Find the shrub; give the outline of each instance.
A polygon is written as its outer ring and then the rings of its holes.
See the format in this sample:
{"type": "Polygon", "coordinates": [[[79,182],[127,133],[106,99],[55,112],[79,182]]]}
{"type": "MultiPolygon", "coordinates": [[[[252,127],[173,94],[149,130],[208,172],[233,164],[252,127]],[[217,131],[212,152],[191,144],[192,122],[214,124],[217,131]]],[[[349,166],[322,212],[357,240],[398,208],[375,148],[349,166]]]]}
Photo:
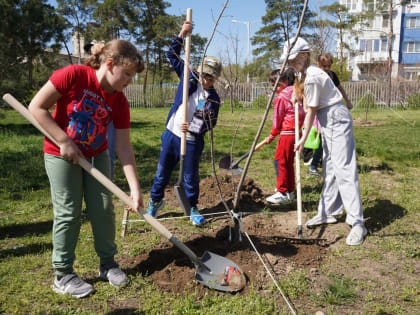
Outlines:
{"type": "Polygon", "coordinates": [[[407,99],[407,104],[410,109],[415,109],[420,108],[420,94],[418,93],[417,93],[410,95],[407,99]]]}

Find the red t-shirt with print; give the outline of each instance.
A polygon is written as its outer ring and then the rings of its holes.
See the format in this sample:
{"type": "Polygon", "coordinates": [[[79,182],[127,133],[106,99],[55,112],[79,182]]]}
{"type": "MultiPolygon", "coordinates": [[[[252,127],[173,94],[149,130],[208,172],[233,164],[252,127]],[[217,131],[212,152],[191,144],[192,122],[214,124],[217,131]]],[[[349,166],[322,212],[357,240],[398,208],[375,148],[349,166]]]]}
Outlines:
{"type": "MultiPolygon", "coordinates": [[[[107,137],[107,131],[108,125],[112,120],[116,129],[126,129],[130,127],[130,120],[129,105],[125,95],[121,92],[108,93],[99,84],[97,79],[96,72],[92,67],[81,65],[71,65],[54,72],[50,78],[50,80],[62,97],[57,101],[52,117],[56,122],[78,146],[82,153],[87,157],[95,156],[102,152],[108,148],[107,137]]],[[[60,149],[48,139],[44,139],[44,152],[53,155],[60,155],[60,149]]]]}

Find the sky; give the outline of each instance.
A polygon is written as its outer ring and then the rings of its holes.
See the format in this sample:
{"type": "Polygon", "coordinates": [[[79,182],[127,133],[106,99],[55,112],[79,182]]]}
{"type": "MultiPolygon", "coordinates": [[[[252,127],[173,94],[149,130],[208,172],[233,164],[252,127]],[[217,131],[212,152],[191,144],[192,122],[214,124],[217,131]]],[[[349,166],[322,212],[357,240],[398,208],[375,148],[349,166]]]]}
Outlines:
{"type": "MultiPolygon", "coordinates": [[[[231,42],[231,38],[238,38],[239,42],[239,57],[242,63],[248,59],[248,22],[250,22],[250,38],[263,26],[261,19],[266,13],[265,0],[230,0],[218,25],[217,30],[206,54],[218,57],[227,56],[227,49],[233,50],[231,42]],[[232,20],[240,21],[245,23],[232,22],[232,20]]],[[[169,0],[171,7],[167,9],[167,13],[179,15],[186,12],[186,8],[191,8],[193,21],[195,27],[193,31],[204,37],[210,38],[214,25],[226,1],[227,0],[169,0]]],[[[330,4],[339,0],[309,0],[309,7],[316,12],[320,6],[330,4]]],[[[251,46],[250,60],[252,60],[252,43],[251,46]]],[[[229,54],[233,56],[233,51],[229,54]]]]}
{"type": "MultiPolygon", "coordinates": [[[[239,56],[241,63],[246,62],[248,55],[248,33],[247,24],[250,21],[250,38],[263,26],[261,19],[266,13],[265,0],[230,0],[220,21],[213,39],[207,51],[207,55],[219,57],[227,56],[227,49],[233,50],[232,46],[230,42],[233,37],[239,40],[238,46],[239,56]],[[235,23],[232,20],[242,21],[247,23],[235,23]]],[[[214,24],[224,5],[227,0],[166,0],[172,5],[167,9],[167,13],[178,15],[186,13],[187,8],[191,8],[194,27],[193,32],[199,34],[204,37],[209,38],[213,30],[214,24]]],[[[322,5],[330,4],[339,0],[309,0],[309,7],[315,11],[322,5]]],[[[56,1],[48,0],[52,5],[56,7],[56,1]]],[[[252,44],[251,46],[250,60],[252,61],[252,44]]],[[[174,30],[174,35],[178,35],[178,30],[174,30]]],[[[229,53],[233,57],[233,51],[229,53]]]]}

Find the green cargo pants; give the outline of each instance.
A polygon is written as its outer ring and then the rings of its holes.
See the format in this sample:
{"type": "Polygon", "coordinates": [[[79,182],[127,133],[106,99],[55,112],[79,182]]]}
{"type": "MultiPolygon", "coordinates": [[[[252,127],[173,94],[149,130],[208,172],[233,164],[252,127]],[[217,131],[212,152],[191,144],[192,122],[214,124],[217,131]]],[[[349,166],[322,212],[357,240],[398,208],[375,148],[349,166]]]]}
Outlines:
{"type": "MultiPolygon", "coordinates": [[[[106,264],[114,261],[114,256],[117,252],[115,241],[115,216],[112,201],[112,194],[88,173],[77,164],[73,164],[59,156],[44,154],[45,166],[50,183],[54,215],[54,219],[52,236],[53,246],[52,264],[58,277],[73,272],[73,265],[75,258],[75,250],[80,231],[81,224],[82,202],[84,198],[87,211],[87,215],[91,223],[94,239],[94,244],[96,252],[100,258],[100,264],[106,264]]],[[[94,166],[105,175],[109,177],[110,173],[110,159],[107,150],[90,159],[94,166]]]]}

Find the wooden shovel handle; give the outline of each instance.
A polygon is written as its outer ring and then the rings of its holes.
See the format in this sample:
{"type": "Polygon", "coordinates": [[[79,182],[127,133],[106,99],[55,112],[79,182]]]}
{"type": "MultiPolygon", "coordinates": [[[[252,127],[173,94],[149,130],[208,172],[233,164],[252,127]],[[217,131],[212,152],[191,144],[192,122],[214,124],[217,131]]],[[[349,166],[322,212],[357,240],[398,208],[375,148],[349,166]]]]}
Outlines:
{"type": "MultiPolygon", "coordinates": [[[[298,232],[298,236],[301,237],[302,233],[302,204],[301,187],[301,183],[300,160],[300,155],[299,150],[295,150],[295,167],[296,187],[297,209],[297,218],[298,232]]],[[[296,145],[299,141],[299,103],[295,101],[294,107],[295,105],[295,143],[296,145]]]]}
{"type": "MultiPolygon", "coordinates": [[[[188,34],[185,39],[184,46],[185,53],[184,64],[183,87],[183,99],[182,104],[184,109],[183,114],[183,122],[186,123],[188,114],[189,84],[189,76],[190,54],[191,38],[191,34],[188,34]]],[[[181,139],[181,155],[185,156],[186,152],[186,132],[182,132],[181,139]]],[[[187,12],[186,21],[191,22],[192,20],[192,9],[188,7],[187,12]]]]}

